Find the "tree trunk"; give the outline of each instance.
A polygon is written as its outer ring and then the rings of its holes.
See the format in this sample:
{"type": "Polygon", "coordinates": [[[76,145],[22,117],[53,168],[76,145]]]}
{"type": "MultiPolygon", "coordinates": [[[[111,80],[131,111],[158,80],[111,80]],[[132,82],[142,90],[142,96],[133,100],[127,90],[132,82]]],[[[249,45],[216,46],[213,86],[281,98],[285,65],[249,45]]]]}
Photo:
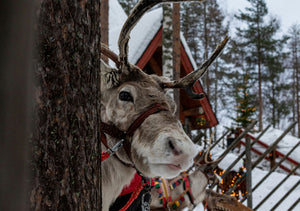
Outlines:
{"type": "MultiPolygon", "coordinates": [[[[296,112],[295,105],[297,105],[296,96],[296,82],[297,84],[296,77],[296,72],[294,68],[293,73],[293,78],[292,93],[292,121],[295,122],[296,118],[296,112]]],[[[296,132],[296,130],[294,127],[292,130],[292,135],[295,136],[296,134],[295,130],[296,132]]]]}
{"type": "MultiPolygon", "coordinates": [[[[207,13],[207,4],[204,0],[203,4],[204,6],[204,15],[203,13],[204,21],[203,19],[204,23],[204,51],[205,49],[204,54],[204,62],[208,57],[208,41],[209,43],[208,37],[207,20],[208,22],[207,18],[208,20],[207,13]]],[[[206,94],[208,99],[210,99],[210,82],[209,71],[207,71],[206,74],[206,84],[207,92],[206,94]]]]}
{"type": "MultiPolygon", "coordinates": [[[[263,113],[262,100],[262,82],[261,73],[262,59],[262,55],[260,43],[258,43],[257,46],[257,53],[258,59],[257,57],[258,74],[259,92],[259,131],[262,131],[263,129],[262,117],[263,113]]],[[[260,31],[261,30],[259,20],[257,24],[258,32],[258,40],[261,40],[261,36],[260,31]]]]}
{"type": "Polygon", "coordinates": [[[28,210],[26,203],[28,188],[28,184],[26,184],[28,173],[27,163],[28,159],[28,135],[31,128],[29,118],[32,114],[32,99],[33,73],[32,69],[33,31],[33,10],[34,6],[32,1],[24,1],[13,0],[9,1],[0,1],[0,18],[1,22],[0,41],[1,46],[0,51],[0,115],[1,119],[0,124],[0,210],[6,210],[19,211],[28,210]]]}
{"type": "Polygon", "coordinates": [[[37,39],[37,46],[38,50],[36,74],[38,85],[36,92],[36,115],[35,128],[32,140],[32,161],[33,177],[31,195],[31,209],[36,210],[101,210],[101,168],[100,155],[101,149],[99,133],[100,109],[100,1],[90,1],[42,0],[40,6],[37,39]]]}
{"type": "MultiPolygon", "coordinates": [[[[163,23],[162,48],[162,71],[163,71],[162,75],[167,77],[171,79],[172,80],[174,75],[173,70],[173,36],[172,31],[173,33],[172,16],[172,4],[170,3],[164,3],[163,6],[163,23]]],[[[169,88],[168,93],[173,99],[174,97],[174,90],[169,88]]]]}
{"type": "MultiPolygon", "coordinates": [[[[101,0],[101,42],[107,45],[108,47],[109,43],[109,38],[108,40],[109,34],[109,29],[108,31],[109,25],[109,1],[107,0],[101,0]]],[[[102,56],[101,58],[104,62],[108,63],[108,58],[106,56],[102,56]]]]}
{"type": "Polygon", "coordinates": [[[296,94],[297,108],[296,106],[297,112],[298,134],[298,138],[300,138],[300,112],[299,91],[300,91],[299,88],[299,72],[298,57],[297,52],[298,50],[296,46],[295,64],[296,80],[296,94]]]}
{"type": "MultiPolygon", "coordinates": [[[[180,49],[181,49],[180,32],[180,3],[173,3],[173,13],[172,17],[173,25],[173,70],[174,75],[173,78],[175,80],[179,80],[180,78],[180,70],[181,62],[180,58],[181,54],[180,49]]],[[[179,120],[180,116],[180,93],[179,89],[175,89],[174,92],[174,99],[177,106],[177,108],[176,115],[179,120]]]]}

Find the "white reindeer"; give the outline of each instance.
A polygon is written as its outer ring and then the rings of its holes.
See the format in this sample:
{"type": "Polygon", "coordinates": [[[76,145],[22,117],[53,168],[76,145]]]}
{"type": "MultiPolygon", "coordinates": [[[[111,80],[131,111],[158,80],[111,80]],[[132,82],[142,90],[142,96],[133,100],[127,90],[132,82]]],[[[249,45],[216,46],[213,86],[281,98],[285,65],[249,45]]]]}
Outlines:
{"type": "Polygon", "coordinates": [[[224,47],[228,39],[226,38],[207,61],[204,63],[200,69],[177,81],[167,81],[166,78],[144,73],[140,68],[128,62],[128,48],[129,34],[142,15],[151,7],[161,2],[166,2],[166,0],[141,0],[134,8],[129,16],[122,29],[119,38],[119,55],[115,54],[103,45],[101,45],[101,52],[116,63],[116,68],[110,67],[101,60],[101,123],[102,149],[112,149],[111,152],[123,145],[114,155],[102,162],[102,210],[108,210],[110,205],[118,196],[124,186],[129,184],[136,171],[144,177],[154,177],[161,176],[167,178],[172,178],[178,175],[182,171],[190,167],[193,163],[193,158],[197,153],[197,148],[185,133],[175,116],[176,106],[173,99],[166,95],[166,88],[185,88],[191,97],[199,99],[204,96],[192,92],[192,85],[204,74],[208,67],[220,53],[224,47]]]}

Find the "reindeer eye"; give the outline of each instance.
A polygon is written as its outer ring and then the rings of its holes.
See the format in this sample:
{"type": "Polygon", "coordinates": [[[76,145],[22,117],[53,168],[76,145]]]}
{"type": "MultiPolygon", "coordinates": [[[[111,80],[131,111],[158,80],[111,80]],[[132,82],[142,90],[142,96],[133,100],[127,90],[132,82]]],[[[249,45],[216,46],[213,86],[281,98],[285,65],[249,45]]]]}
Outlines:
{"type": "Polygon", "coordinates": [[[119,94],[119,99],[122,101],[128,101],[133,102],[133,98],[130,93],[125,91],[121,91],[119,94]]]}

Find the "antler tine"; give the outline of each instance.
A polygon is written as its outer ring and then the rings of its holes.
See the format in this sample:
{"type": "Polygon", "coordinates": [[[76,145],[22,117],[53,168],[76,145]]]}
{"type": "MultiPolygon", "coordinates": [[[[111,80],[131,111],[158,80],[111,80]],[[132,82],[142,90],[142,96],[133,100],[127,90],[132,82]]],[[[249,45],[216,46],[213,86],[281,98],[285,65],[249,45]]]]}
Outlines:
{"type": "Polygon", "coordinates": [[[103,43],[101,43],[101,53],[106,56],[110,59],[115,63],[118,68],[120,64],[119,57],[119,56],[109,49],[107,45],[103,43]]]}
{"type": "Polygon", "coordinates": [[[199,99],[203,98],[203,94],[198,94],[193,92],[192,87],[197,80],[203,76],[206,72],[208,68],[213,62],[220,54],[226,45],[229,39],[227,35],[224,40],[218,45],[212,54],[201,66],[198,70],[192,72],[178,81],[166,82],[163,84],[164,88],[181,88],[185,89],[188,95],[194,99],[199,99]]]}
{"type": "MultiPolygon", "coordinates": [[[[128,44],[130,37],[130,33],[131,31],[143,15],[148,10],[154,6],[160,3],[167,2],[177,2],[192,1],[190,0],[140,0],[132,10],[126,21],[123,26],[122,30],[121,30],[118,42],[119,48],[119,52],[120,63],[125,65],[128,66],[128,44]]],[[[196,1],[202,2],[205,0],[193,0],[196,1]]]]}

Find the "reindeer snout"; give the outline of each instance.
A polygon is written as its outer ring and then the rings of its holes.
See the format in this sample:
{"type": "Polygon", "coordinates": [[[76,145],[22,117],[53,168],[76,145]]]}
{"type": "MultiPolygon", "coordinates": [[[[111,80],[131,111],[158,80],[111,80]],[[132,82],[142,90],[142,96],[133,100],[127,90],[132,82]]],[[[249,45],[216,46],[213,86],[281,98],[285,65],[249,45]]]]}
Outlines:
{"type": "Polygon", "coordinates": [[[177,145],[178,140],[176,140],[172,137],[168,137],[167,140],[168,146],[172,153],[176,156],[182,154],[182,150],[179,149],[178,144],[177,145]]]}

